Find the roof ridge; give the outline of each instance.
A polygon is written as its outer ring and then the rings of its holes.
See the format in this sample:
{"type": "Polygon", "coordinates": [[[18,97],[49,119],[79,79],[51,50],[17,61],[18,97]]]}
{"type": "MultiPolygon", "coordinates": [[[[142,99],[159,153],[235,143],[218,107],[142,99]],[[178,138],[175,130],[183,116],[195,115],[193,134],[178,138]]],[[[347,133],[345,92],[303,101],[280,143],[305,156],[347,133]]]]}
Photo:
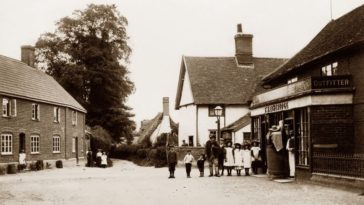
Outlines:
{"type": "Polygon", "coordinates": [[[222,58],[235,58],[235,56],[185,56],[185,55],[182,57],[189,58],[212,58],[210,59],[215,58],[213,59],[222,58]]]}
{"type": "Polygon", "coordinates": [[[269,59],[284,60],[288,60],[291,58],[285,58],[271,57],[255,57],[253,56],[254,59],[269,59]]]}
{"type": "Polygon", "coordinates": [[[0,54],[0,57],[2,57],[15,62],[23,64],[28,66],[28,65],[20,60],[13,58],[0,54]]]}

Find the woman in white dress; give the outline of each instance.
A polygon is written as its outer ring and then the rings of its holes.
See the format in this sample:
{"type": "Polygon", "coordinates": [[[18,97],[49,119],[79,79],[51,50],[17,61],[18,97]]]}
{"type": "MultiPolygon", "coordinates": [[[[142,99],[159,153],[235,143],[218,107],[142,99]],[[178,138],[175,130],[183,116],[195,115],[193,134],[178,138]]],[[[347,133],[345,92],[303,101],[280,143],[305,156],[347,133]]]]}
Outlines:
{"type": "Polygon", "coordinates": [[[243,151],[243,164],[245,171],[245,176],[249,176],[249,172],[251,167],[252,159],[250,147],[250,145],[246,144],[245,146],[244,144],[243,151]]]}
{"type": "Polygon", "coordinates": [[[235,168],[237,173],[237,176],[241,176],[241,170],[243,166],[243,150],[241,150],[241,145],[238,143],[236,143],[235,146],[233,153],[234,153],[235,164],[235,168]]]}
{"type": "Polygon", "coordinates": [[[229,142],[227,142],[227,146],[223,149],[225,149],[225,157],[224,161],[225,160],[224,164],[227,170],[228,175],[226,176],[231,176],[231,173],[234,166],[234,156],[233,151],[232,144],[229,140],[229,142]]]}

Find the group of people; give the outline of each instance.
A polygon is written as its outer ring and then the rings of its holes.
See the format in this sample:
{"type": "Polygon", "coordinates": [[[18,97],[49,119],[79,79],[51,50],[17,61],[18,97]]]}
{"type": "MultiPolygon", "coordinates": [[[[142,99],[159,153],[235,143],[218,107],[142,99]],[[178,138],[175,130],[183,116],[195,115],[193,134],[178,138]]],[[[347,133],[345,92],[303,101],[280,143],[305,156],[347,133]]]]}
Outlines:
{"type": "MultiPolygon", "coordinates": [[[[241,170],[244,169],[246,177],[250,175],[250,168],[254,174],[257,174],[257,168],[262,165],[259,143],[255,140],[252,145],[252,148],[250,144],[243,144],[235,143],[233,147],[231,140],[225,144],[224,143],[220,146],[216,139],[216,135],[210,135],[210,139],[206,142],[205,149],[205,154],[201,154],[197,160],[197,166],[200,173],[200,177],[204,177],[204,173],[205,161],[207,160],[209,167],[210,174],[209,177],[215,176],[218,177],[224,175],[225,168],[227,172],[227,176],[232,176],[232,170],[236,170],[237,176],[241,176],[241,170]]],[[[177,163],[177,154],[174,147],[170,147],[170,149],[167,154],[167,159],[169,167],[170,174],[169,178],[174,178],[175,167],[177,163]]],[[[183,160],[186,170],[187,177],[190,178],[191,177],[190,172],[191,174],[192,165],[195,160],[189,149],[183,160]]]]}
{"type": "Polygon", "coordinates": [[[106,168],[108,164],[107,162],[108,160],[107,154],[106,152],[101,150],[102,149],[98,149],[97,153],[96,154],[96,159],[94,162],[93,154],[91,150],[90,149],[87,153],[87,162],[86,166],[89,167],[94,167],[96,165],[96,167],[106,168]],[[96,163],[95,162],[96,160],[96,163]]]}

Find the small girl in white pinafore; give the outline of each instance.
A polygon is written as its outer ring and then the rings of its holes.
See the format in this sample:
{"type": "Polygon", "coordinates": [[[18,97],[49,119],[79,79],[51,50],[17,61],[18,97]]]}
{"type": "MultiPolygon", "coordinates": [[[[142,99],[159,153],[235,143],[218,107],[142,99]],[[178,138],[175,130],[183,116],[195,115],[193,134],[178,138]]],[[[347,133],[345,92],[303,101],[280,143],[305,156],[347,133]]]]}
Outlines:
{"type": "Polygon", "coordinates": [[[234,162],[236,173],[237,171],[237,176],[241,176],[241,170],[243,166],[243,150],[241,150],[241,146],[238,142],[237,144],[236,142],[235,147],[233,152],[234,154],[235,164],[234,162]]]}
{"type": "Polygon", "coordinates": [[[245,171],[245,176],[250,176],[249,173],[251,166],[252,161],[251,158],[252,158],[251,154],[250,145],[246,144],[243,147],[243,164],[245,171]]]}

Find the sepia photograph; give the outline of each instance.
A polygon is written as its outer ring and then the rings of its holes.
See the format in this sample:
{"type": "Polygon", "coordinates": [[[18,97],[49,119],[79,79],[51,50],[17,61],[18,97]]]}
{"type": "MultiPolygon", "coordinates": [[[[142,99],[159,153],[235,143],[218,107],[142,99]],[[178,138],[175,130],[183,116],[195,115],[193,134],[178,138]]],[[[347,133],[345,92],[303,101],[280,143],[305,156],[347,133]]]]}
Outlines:
{"type": "Polygon", "coordinates": [[[0,101],[1,105],[0,128],[0,205],[242,205],[246,204],[289,205],[364,205],[364,0],[102,0],[0,0],[0,101]]]}

